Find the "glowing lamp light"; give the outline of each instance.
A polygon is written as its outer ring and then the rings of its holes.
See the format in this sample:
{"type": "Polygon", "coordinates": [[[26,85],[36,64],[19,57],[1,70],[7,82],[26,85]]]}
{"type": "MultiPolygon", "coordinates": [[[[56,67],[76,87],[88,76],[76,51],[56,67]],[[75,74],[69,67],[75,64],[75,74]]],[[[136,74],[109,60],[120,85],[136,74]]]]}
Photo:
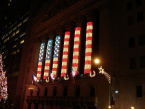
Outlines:
{"type": "Polygon", "coordinates": [[[111,106],[109,104],[108,108],[111,109],[111,106]]]}
{"type": "Polygon", "coordinates": [[[134,106],[131,106],[131,109],[135,109],[134,106]]]}
{"type": "Polygon", "coordinates": [[[100,61],[97,57],[97,59],[95,59],[95,63],[98,64],[100,63],[100,61]]]}
{"type": "Polygon", "coordinates": [[[114,92],[117,94],[120,92],[117,90],[114,92]]]}

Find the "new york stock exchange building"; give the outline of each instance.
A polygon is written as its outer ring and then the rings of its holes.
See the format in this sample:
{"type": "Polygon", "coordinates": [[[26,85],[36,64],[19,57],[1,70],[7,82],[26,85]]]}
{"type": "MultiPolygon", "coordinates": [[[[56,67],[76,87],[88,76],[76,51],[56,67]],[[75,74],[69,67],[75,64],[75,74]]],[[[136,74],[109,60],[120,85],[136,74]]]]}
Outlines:
{"type": "Polygon", "coordinates": [[[113,81],[118,81],[116,77],[111,77],[118,67],[112,68],[107,66],[115,65],[111,60],[112,58],[116,59],[112,49],[110,45],[112,39],[109,26],[113,19],[110,18],[110,14],[111,10],[110,5],[110,1],[106,0],[47,0],[42,5],[37,1],[32,1],[32,7],[30,17],[28,23],[27,34],[25,40],[21,63],[19,79],[17,91],[17,102],[19,102],[17,106],[23,109],[104,109],[111,108],[120,109],[117,107],[119,103],[118,98],[119,95],[111,91],[114,90],[118,90],[117,86],[118,82],[113,81]],[[100,59],[100,63],[96,64],[95,61],[96,57],[100,59]]]}

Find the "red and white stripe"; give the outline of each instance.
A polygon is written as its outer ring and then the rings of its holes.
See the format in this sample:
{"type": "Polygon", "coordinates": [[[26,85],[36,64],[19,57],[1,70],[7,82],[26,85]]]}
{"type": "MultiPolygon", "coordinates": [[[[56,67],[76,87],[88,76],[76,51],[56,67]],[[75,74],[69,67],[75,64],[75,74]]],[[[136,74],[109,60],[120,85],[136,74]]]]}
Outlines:
{"type": "Polygon", "coordinates": [[[39,55],[39,58],[37,70],[37,80],[40,80],[41,78],[42,64],[43,59],[44,49],[45,43],[41,43],[39,55]]]}
{"type": "Polygon", "coordinates": [[[43,79],[47,79],[45,78],[49,77],[50,64],[50,60],[45,60],[45,61],[44,74],[43,79]]]}
{"type": "Polygon", "coordinates": [[[84,74],[92,72],[91,71],[91,62],[92,48],[92,34],[93,26],[93,22],[87,22],[86,36],[86,40],[85,53],[85,63],[84,70],[84,74]]]}
{"type": "Polygon", "coordinates": [[[56,78],[58,71],[58,56],[59,52],[60,40],[60,36],[56,36],[55,47],[54,52],[53,63],[52,74],[52,78],[56,78]]]}
{"type": "Polygon", "coordinates": [[[38,62],[37,75],[37,80],[40,80],[41,76],[42,64],[42,62],[38,62]]]}
{"type": "Polygon", "coordinates": [[[54,58],[53,60],[53,64],[52,73],[53,78],[56,78],[57,73],[58,69],[58,58],[54,58]]]}
{"type": "Polygon", "coordinates": [[[70,36],[70,32],[65,32],[65,36],[63,50],[63,55],[62,62],[61,73],[61,77],[63,77],[67,74],[67,70],[68,64],[67,63],[69,62],[68,58],[69,44],[70,36]]]}
{"type": "Polygon", "coordinates": [[[76,27],[75,30],[74,44],[73,53],[73,59],[72,64],[72,68],[76,73],[77,71],[77,73],[74,74],[77,75],[78,72],[79,58],[79,54],[80,44],[80,37],[81,27],[76,27]]]}

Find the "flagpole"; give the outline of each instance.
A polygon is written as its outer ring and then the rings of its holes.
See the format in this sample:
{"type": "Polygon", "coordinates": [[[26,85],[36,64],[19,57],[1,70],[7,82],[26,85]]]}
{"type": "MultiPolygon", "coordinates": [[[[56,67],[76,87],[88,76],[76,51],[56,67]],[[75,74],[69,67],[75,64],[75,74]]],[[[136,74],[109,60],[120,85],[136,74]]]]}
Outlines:
{"type": "Polygon", "coordinates": [[[111,69],[110,71],[110,77],[109,90],[109,107],[107,108],[112,108],[111,105],[111,98],[112,100],[111,91],[111,83],[112,85],[111,76],[111,69]]]}

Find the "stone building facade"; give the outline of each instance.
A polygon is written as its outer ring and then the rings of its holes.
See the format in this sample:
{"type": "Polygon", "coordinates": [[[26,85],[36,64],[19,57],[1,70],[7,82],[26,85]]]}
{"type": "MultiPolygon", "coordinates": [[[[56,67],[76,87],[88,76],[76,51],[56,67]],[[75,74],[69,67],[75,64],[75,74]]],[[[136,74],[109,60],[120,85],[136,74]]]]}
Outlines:
{"type": "MultiPolygon", "coordinates": [[[[144,78],[143,69],[138,68],[141,73],[137,73],[137,69],[132,70],[131,68],[135,65],[141,65],[135,62],[128,57],[137,56],[136,52],[133,50],[137,50],[140,54],[142,49],[128,49],[128,39],[132,46],[132,43],[128,37],[128,34],[138,33],[139,30],[134,26],[130,27],[132,21],[128,14],[126,10],[126,6],[128,6],[129,1],[121,0],[118,1],[114,0],[110,1],[106,0],[74,0],[70,1],[66,0],[62,1],[57,0],[51,1],[51,0],[45,2],[42,6],[38,8],[39,4],[39,1],[33,1],[32,4],[31,15],[29,20],[29,24],[24,46],[21,65],[19,78],[19,82],[17,86],[17,99],[20,103],[16,106],[22,109],[103,109],[110,108],[107,106],[111,105],[112,109],[127,109],[131,108],[133,109],[138,108],[143,109],[143,88],[144,78]],[[50,38],[55,42],[55,36],[61,36],[60,47],[59,49],[60,51],[58,58],[58,66],[56,78],[55,80],[49,79],[49,82],[42,77],[45,76],[44,72],[47,42],[50,38]],[[93,27],[92,34],[92,39],[91,64],[91,75],[95,71],[96,73],[94,77],[90,77],[90,72],[85,73],[84,69],[86,56],[85,50],[86,50],[85,46],[87,38],[86,39],[87,34],[86,30],[88,22],[91,22],[93,27]],[[81,28],[80,39],[80,47],[79,52],[80,56],[78,59],[78,73],[75,77],[71,77],[72,71],[74,38],[75,30],[76,26],[81,28]],[[68,79],[61,75],[62,63],[63,59],[63,48],[65,36],[65,32],[70,32],[70,43],[68,52],[67,71],[68,79]],[[41,43],[45,43],[43,60],[42,61],[41,76],[38,72],[38,68],[40,49],[41,43]],[[100,74],[98,68],[102,65],[104,69],[111,77],[111,84],[109,84],[107,76],[100,74]],[[96,57],[100,58],[101,62],[99,65],[94,64],[94,60],[96,57]],[[39,82],[33,80],[32,75],[37,75],[37,80],[39,74],[39,82]],[[136,96],[137,92],[141,97],[136,96]]],[[[51,71],[53,66],[52,63],[54,58],[51,58],[50,71],[51,71]]],[[[142,22],[138,28],[143,27],[144,21],[142,22]]],[[[54,43],[52,46],[52,53],[54,49],[54,43]]],[[[133,4],[136,2],[133,0],[133,4]]],[[[144,3],[142,0],[142,6],[144,3]]],[[[141,17],[140,13],[138,16],[141,17]]],[[[136,11],[134,10],[132,13],[136,11]]]]}

